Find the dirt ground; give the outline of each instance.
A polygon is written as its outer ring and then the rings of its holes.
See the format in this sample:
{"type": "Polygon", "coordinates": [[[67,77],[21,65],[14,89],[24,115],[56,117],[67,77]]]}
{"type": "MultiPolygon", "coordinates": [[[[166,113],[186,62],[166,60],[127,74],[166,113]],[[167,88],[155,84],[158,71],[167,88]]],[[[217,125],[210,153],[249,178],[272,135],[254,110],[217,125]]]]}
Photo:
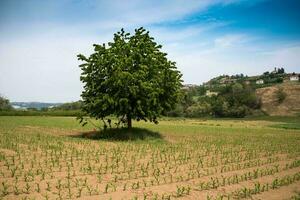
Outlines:
{"type": "Polygon", "coordinates": [[[300,188],[300,131],[269,128],[270,122],[240,121],[212,121],[189,120],[178,122],[174,121],[162,122],[160,132],[162,138],[150,138],[142,140],[124,141],[94,139],[93,135],[98,133],[93,131],[87,131],[83,132],[75,129],[61,129],[54,127],[45,127],[32,124],[0,129],[1,138],[0,149],[0,193],[2,199],[167,199],[275,199],[294,199],[299,198],[300,188]]]}

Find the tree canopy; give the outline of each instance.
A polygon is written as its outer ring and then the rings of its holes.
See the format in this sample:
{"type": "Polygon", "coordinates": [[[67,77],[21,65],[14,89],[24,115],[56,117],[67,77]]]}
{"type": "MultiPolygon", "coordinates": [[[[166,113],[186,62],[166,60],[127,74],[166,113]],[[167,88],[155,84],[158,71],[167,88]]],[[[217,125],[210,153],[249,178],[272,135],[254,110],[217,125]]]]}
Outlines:
{"type": "Polygon", "coordinates": [[[0,95],[0,111],[5,111],[13,109],[12,108],[12,107],[8,99],[0,95]]]}
{"type": "Polygon", "coordinates": [[[175,63],[166,58],[167,54],[161,51],[162,46],[157,44],[145,29],[141,27],[135,30],[134,34],[127,33],[122,29],[114,35],[113,41],[102,45],[94,44],[94,52],[88,58],[83,55],[78,55],[78,59],[84,62],[80,66],[82,73],[80,78],[84,85],[84,89],[82,93],[83,106],[82,107],[83,111],[91,117],[104,120],[104,118],[110,115],[114,115],[118,117],[120,121],[126,123],[129,128],[132,126],[131,119],[148,121],[158,123],[157,118],[163,113],[172,109],[178,100],[179,93],[181,86],[181,74],[177,69],[175,63]]]}

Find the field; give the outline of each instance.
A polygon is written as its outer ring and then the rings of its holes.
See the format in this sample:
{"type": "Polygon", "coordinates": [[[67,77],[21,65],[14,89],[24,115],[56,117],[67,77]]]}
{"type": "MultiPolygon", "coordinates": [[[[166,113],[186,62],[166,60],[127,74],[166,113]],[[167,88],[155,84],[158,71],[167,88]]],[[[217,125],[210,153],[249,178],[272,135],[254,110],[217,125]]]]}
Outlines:
{"type": "Polygon", "coordinates": [[[27,117],[18,116],[12,117],[6,116],[0,118],[0,199],[153,199],[202,199],[206,200],[223,199],[300,199],[300,118],[275,118],[236,120],[229,119],[223,120],[214,120],[162,119],[159,125],[139,122],[132,123],[136,128],[129,133],[124,130],[119,132],[113,131],[104,135],[94,132],[92,125],[82,128],[73,117],[45,117],[41,116],[27,117]]]}

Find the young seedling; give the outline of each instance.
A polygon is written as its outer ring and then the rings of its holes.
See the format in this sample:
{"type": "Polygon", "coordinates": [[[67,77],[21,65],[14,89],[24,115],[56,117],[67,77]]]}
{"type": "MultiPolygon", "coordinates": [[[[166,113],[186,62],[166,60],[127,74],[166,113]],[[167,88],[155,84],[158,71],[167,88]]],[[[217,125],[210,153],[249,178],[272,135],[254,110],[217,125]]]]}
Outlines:
{"type": "Polygon", "coordinates": [[[77,189],[79,190],[78,191],[77,198],[80,198],[81,197],[83,188],[81,187],[77,189]]]}
{"type": "Polygon", "coordinates": [[[25,190],[24,193],[29,194],[30,192],[30,188],[31,188],[28,182],[27,182],[25,186],[25,190]]]}
{"type": "Polygon", "coordinates": [[[47,186],[46,189],[47,191],[51,191],[51,189],[50,182],[46,182],[47,186]]]}
{"type": "Polygon", "coordinates": [[[19,189],[17,184],[15,184],[14,187],[14,193],[15,195],[19,195],[21,193],[19,189]]]}
{"type": "Polygon", "coordinates": [[[9,194],[8,190],[9,188],[8,184],[6,182],[2,182],[2,188],[3,188],[2,192],[2,196],[5,196],[9,194]]]}
{"type": "Polygon", "coordinates": [[[41,192],[40,185],[39,183],[36,183],[36,192],[40,193],[41,192]]]}

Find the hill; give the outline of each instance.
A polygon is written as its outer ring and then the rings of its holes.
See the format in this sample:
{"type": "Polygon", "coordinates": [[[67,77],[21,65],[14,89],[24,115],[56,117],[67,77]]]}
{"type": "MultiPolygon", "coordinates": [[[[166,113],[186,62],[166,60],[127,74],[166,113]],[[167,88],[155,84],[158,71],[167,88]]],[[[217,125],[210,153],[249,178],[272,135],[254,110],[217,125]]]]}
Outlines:
{"type": "Polygon", "coordinates": [[[261,99],[261,110],[268,114],[268,115],[275,116],[288,116],[295,115],[300,113],[300,84],[296,82],[296,83],[287,82],[282,84],[274,85],[269,87],[261,88],[257,89],[256,92],[257,96],[261,99]],[[281,91],[285,94],[285,98],[284,98],[281,103],[278,98],[278,94],[280,90],[281,91]]]}
{"type": "Polygon", "coordinates": [[[243,117],[249,115],[261,115],[262,112],[268,115],[280,115],[282,116],[295,115],[300,112],[300,81],[299,83],[300,73],[285,73],[284,68],[276,68],[272,71],[267,71],[260,75],[248,76],[243,74],[231,75],[223,75],[216,77],[201,85],[196,85],[188,84],[183,86],[183,99],[177,107],[175,111],[170,113],[174,116],[197,117],[207,116],[224,117],[243,117]]]}
{"type": "MultiPolygon", "coordinates": [[[[255,88],[259,88],[264,87],[271,86],[273,85],[291,81],[291,79],[295,78],[299,80],[300,75],[296,73],[285,73],[285,72],[284,68],[276,68],[272,71],[267,71],[260,75],[252,76],[248,76],[243,74],[229,75],[221,75],[214,78],[203,84],[206,87],[211,89],[209,90],[217,90],[221,87],[227,86],[227,85],[235,83],[238,83],[250,85],[255,88]]],[[[295,81],[297,80],[292,80],[295,81]]]]}

